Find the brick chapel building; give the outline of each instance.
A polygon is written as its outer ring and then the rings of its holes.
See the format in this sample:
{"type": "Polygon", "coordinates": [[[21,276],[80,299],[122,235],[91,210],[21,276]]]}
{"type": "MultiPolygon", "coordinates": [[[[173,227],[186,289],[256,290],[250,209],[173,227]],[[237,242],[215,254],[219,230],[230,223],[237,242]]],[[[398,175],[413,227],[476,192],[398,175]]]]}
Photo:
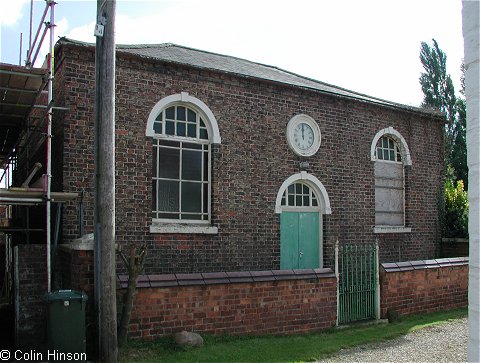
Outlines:
{"type": "MultiPolygon", "coordinates": [[[[301,76],[275,67],[171,44],[118,46],[116,65],[116,235],[118,244],[146,242],[149,249],[145,272],[152,274],[233,271],[247,271],[333,267],[333,245],[379,241],[381,262],[418,260],[436,257],[441,236],[437,201],[443,182],[443,117],[431,111],[403,105],[364,95],[301,76]]],[[[54,116],[53,187],[56,191],[83,192],[83,226],[79,225],[79,201],[68,203],[63,210],[62,239],[64,244],[79,237],[80,229],[93,234],[95,45],[62,38],[56,45],[55,105],[68,109],[54,116]]]]}

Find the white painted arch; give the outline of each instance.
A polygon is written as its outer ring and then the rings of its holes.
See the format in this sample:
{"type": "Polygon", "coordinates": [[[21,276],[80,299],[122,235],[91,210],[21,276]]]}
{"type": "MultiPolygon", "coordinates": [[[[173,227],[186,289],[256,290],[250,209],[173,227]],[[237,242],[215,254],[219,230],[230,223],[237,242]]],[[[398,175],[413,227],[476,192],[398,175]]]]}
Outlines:
{"type": "Polygon", "coordinates": [[[286,179],[282,184],[277,194],[276,201],[275,209],[275,213],[281,213],[283,208],[281,204],[282,197],[286,189],[292,184],[298,181],[301,181],[308,185],[314,191],[318,198],[321,209],[321,214],[332,214],[328,194],[325,188],[321,182],[314,176],[310,174],[305,171],[301,171],[301,172],[293,175],[286,179]]]}
{"type": "Polygon", "coordinates": [[[392,137],[399,145],[403,163],[405,165],[412,165],[411,155],[409,150],[408,145],[402,135],[396,130],[392,127],[388,127],[377,132],[372,142],[371,147],[371,161],[377,161],[376,152],[376,146],[380,138],[384,136],[384,135],[392,137]]]}
{"type": "Polygon", "coordinates": [[[218,124],[214,115],[207,105],[202,101],[195,97],[190,95],[186,92],[181,92],[181,93],[168,96],[163,98],[155,104],[150,113],[147,121],[146,132],[146,136],[154,137],[156,134],[153,128],[154,122],[159,113],[164,109],[175,103],[182,103],[189,104],[205,115],[205,123],[207,127],[210,141],[215,144],[221,144],[221,139],[218,124]]]}

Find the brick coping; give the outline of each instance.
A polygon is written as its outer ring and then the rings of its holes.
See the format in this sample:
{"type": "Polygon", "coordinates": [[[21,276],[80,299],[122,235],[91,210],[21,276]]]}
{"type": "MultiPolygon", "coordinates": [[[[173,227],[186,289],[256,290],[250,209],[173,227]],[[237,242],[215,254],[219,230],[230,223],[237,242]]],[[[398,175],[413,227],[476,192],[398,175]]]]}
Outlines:
{"type": "MultiPolygon", "coordinates": [[[[164,275],[140,275],[137,279],[137,288],[153,287],[200,286],[220,284],[249,283],[278,281],[293,280],[321,279],[326,278],[335,278],[335,274],[331,268],[321,268],[317,269],[283,270],[248,271],[226,272],[196,273],[162,274],[164,275]]],[[[119,284],[121,288],[126,288],[128,281],[128,275],[118,275],[119,284]]]]}
{"type": "Polygon", "coordinates": [[[469,264],[468,257],[458,257],[454,258],[447,258],[427,260],[411,261],[400,262],[392,263],[382,263],[381,265],[386,273],[392,272],[396,272],[413,270],[426,269],[438,268],[443,267],[464,266],[469,264]]]}

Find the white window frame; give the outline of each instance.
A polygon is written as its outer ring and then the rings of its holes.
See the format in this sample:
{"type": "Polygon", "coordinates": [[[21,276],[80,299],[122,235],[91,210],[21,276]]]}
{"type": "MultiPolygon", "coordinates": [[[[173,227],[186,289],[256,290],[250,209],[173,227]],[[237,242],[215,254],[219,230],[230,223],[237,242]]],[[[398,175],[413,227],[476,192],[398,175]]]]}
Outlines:
{"type": "MultiPolygon", "coordinates": [[[[185,92],[168,96],[160,100],[152,109],[147,120],[146,135],[156,140],[163,140],[192,143],[204,145],[208,143],[208,207],[208,220],[192,220],[153,218],[150,227],[150,233],[189,233],[212,234],[218,233],[218,228],[211,225],[211,203],[212,197],[211,174],[212,144],[220,144],[221,140],[217,121],[211,110],[200,100],[192,96],[185,92]],[[166,123],[164,118],[162,125],[162,133],[156,133],[153,127],[159,114],[171,106],[183,106],[191,109],[197,113],[197,117],[201,117],[207,129],[208,136],[208,140],[201,139],[198,129],[201,126],[197,125],[197,138],[168,135],[165,134],[166,123]]],[[[157,164],[160,145],[152,145],[153,152],[157,152],[157,164]]],[[[178,165],[181,167],[181,157],[178,165]]],[[[152,176],[152,182],[156,177],[152,176]]],[[[179,201],[181,197],[181,193],[179,193],[179,201]]],[[[179,184],[181,180],[179,176],[179,184]]],[[[202,174],[204,172],[202,167],[202,174]]]]}
{"type": "Polygon", "coordinates": [[[405,184],[405,166],[411,166],[412,164],[411,155],[406,141],[400,133],[392,127],[388,127],[376,133],[371,145],[371,160],[375,162],[391,163],[402,164],[403,190],[403,226],[376,225],[373,229],[374,233],[411,233],[411,228],[405,226],[406,216],[405,184]],[[401,162],[394,160],[396,161],[377,159],[377,144],[384,136],[393,140],[401,155],[401,162]]]}
{"type": "MultiPolygon", "coordinates": [[[[182,150],[193,150],[183,146],[184,142],[202,145],[202,150],[194,150],[199,152],[204,153],[203,145],[208,145],[207,154],[208,152],[208,169],[207,182],[206,182],[204,180],[204,166],[202,161],[202,181],[193,181],[184,179],[179,175],[179,179],[164,178],[153,176],[152,180],[161,180],[179,182],[179,206],[182,206],[182,190],[181,192],[182,182],[194,182],[203,185],[207,183],[207,194],[208,192],[207,205],[207,214],[208,220],[180,219],[152,218],[152,223],[170,223],[174,222],[180,224],[211,224],[211,144],[206,140],[201,140],[206,142],[202,142],[190,140],[182,141],[178,138],[155,137],[154,140],[169,140],[181,143],[179,147],[154,145],[154,149],[157,153],[157,163],[159,156],[161,147],[166,148],[176,149],[180,150],[180,155],[182,150]]],[[[170,212],[166,211],[162,212],[156,210],[151,213],[180,214],[198,214],[196,213],[192,213],[177,211],[179,212],[170,212]]],[[[182,170],[182,159],[180,156],[179,161],[179,169],[182,170]]],[[[203,212],[203,204],[204,202],[202,197],[201,204],[201,209],[203,212]]],[[[200,215],[204,214],[202,211],[200,215]]],[[[157,200],[156,204],[158,204],[157,200]]]]}

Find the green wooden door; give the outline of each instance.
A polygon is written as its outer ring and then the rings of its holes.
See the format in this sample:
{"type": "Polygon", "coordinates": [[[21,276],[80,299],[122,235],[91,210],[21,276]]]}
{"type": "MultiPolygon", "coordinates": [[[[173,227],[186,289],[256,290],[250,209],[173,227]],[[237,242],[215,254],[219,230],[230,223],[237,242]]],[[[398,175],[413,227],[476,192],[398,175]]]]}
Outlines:
{"type": "Polygon", "coordinates": [[[319,236],[319,212],[282,212],[281,217],[280,260],[280,269],[297,269],[316,268],[320,267],[320,262],[319,249],[320,245],[319,236]]]}

